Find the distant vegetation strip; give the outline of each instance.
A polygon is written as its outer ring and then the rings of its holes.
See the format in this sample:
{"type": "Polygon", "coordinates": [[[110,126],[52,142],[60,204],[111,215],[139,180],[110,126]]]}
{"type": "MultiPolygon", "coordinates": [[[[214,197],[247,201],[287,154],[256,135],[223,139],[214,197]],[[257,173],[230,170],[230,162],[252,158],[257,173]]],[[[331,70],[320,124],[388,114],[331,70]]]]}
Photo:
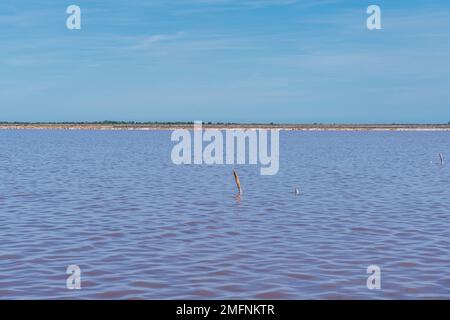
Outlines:
{"type": "MultiPolygon", "coordinates": [[[[450,127],[450,122],[437,124],[391,123],[390,124],[384,123],[377,124],[351,123],[346,124],[336,123],[277,123],[273,122],[267,123],[247,122],[243,123],[235,122],[203,122],[204,125],[219,126],[277,126],[281,127],[285,126],[292,127],[347,127],[345,128],[354,127],[450,127]]],[[[0,125],[34,126],[47,125],[73,126],[96,125],[102,126],[103,125],[109,125],[142,126],[152,126],[193,125],[194,121],[188,122],[178,121],[170,122],[148,121],[143,122],[135,121],[114,121],[107,120],[101,121],[65,122],[44,122],[0,121],[0,125]]]]}

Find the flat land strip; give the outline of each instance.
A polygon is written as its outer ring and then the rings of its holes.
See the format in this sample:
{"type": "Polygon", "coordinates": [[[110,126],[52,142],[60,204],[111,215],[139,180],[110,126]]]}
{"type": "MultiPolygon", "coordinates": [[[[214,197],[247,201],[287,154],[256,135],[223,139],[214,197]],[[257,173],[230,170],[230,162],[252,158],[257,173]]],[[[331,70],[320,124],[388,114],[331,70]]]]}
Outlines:
{"type": "MultiPolygon", "coordinates": [[[[203,124],[203,129],[275,129],[291,131],[450,131],[450,124],[331,124],[238,124],[233,123],[225,124],[209,124],[203,124]]],[[[37,130],[162,130],[193,129],[193,123],[146,123],[124,124],[85,123],[0,123],[0,130],[24,130],[28,129],[37,130]]]]}

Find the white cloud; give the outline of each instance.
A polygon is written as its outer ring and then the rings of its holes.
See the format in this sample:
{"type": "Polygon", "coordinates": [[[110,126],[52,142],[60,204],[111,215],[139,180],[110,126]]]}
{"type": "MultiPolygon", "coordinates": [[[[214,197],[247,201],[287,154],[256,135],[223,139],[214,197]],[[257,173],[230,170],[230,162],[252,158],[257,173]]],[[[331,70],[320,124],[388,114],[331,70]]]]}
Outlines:
{"type": "Polygon", "coordinates": [[[174,34],[161,34],[151,35],[141,39],[137,45],[132,48],[137,49],[144,49],[149,48],[153,46],[158,43],[163,42],[172,41],[180,38],[183,37],[184,33],[182,32],[178,32],[174,34]]]}

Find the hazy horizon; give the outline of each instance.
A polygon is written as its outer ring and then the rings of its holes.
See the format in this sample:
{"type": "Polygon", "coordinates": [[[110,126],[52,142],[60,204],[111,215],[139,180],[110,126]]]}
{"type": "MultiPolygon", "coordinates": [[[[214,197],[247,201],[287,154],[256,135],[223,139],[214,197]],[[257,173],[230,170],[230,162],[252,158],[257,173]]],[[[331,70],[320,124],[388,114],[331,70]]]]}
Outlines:
{"type": "MultiPolygon", "coordinates": [[[[246,121],[248,122],[230,121],[202,121],[204,125],[224,125],[228,124],[247,125],[255,124],[256,125],[306,125],[329,126],[362,126],[366,125],[371,126],[386,126],[393,125],[406,126],[410,125],[415,126],[432,126],[434,125],[439,126],[446,126],[450,125],[450,121],[444,122],[414,123],[398,122],[385,123],[367,122],[363,123],[345,122],[334,123],[328,122],[275,122],[271,121],[263,122],[254,122],[246,121]]],[[[54,124],[91,124],[95,125],[108,124],[126,124],[130,125],[135,124],[189,124],[193,124],[195,121],[179,121],[175,120],[161,121],[154,121],[150,120],[146,121],[122,120],[114,120],[74,121],[0,121],[0,124],[54,124]]]]}

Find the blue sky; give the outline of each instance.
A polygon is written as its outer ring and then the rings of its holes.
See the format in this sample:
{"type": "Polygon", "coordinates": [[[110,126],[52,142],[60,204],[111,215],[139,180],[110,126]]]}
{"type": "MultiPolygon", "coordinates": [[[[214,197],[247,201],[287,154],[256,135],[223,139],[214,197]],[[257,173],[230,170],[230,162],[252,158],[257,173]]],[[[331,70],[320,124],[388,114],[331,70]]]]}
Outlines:
{"type": "Polygon", "coordinates": [[[425,1],[253,0],[108,0],[52,0],[1,0],[0,5],[0,121],[80,121],[111,120],[160,121],[202,121],[329,123],[446,123],[450,121],[450,5],[449,0],[425,1]],[[366,29],[366,7],[375,3],[382,8],[382,30],[370,31],[366,29]],[[72,4],[80,5],[82,12],[82,30],[66,29],[66,8],[72,4]]]}

